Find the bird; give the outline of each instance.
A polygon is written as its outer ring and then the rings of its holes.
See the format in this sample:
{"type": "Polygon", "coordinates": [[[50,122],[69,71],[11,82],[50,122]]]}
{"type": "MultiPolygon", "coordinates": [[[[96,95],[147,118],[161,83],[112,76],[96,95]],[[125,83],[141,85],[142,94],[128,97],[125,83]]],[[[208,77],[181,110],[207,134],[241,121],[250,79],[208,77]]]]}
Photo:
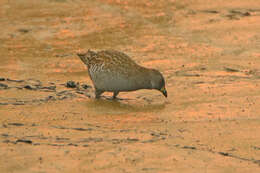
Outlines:
{"type": "Polygon", "coordinates": [[[122,52],[116,50],[110,49],[112,50],[107,50],[95,51],[89,50],[86,52],[80,52],[76,54],[87,67],[89,75],[93,83],[95,90],[95,98],[97,99],[105,92],[113,92],[113,99],[116,99],[117,95],[121,92],[135,91],[141,89],[154,89],[160,91],[167,98],[167,92],[165,86],[165,81],[163,76],[158,70],[154,69],[150,69],[139,65],[132,60],[129,56],[122,52]]]}

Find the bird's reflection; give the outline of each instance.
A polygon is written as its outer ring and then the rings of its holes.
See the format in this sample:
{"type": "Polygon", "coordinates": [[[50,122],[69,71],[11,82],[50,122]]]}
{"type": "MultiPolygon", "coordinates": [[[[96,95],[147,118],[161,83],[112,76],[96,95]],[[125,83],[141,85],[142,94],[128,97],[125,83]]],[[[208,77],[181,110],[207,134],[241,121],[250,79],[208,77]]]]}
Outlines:
{"type": "Polygon", "coordinates": [[[92,112],[104,114],[104,113],[113,114],[127,113],[136,112],[157,112],[164,109],[166,105],[167,104],[163,102],[161,103],[149,103],[142,101],[144,100],[126,99],[113,99],[105,97],[101,98],[103,99],[91,99],[85,102],[84,105],[92,112]]]}

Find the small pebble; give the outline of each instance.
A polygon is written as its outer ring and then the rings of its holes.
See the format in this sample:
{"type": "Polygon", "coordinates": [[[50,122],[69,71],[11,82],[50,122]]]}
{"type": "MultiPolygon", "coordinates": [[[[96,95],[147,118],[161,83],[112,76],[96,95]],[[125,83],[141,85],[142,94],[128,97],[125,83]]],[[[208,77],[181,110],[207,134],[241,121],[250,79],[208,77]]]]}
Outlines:
{"type": "Polygon", "coordinates": [[[0,84],[0,88],[4,88],[4,89],[8,88],[8,85],[1,83],[0,84]]]}
{"type": "Polygon", "coordinates": [[[76,88],[77,86],[75,82],[73,81],[69,81],[66,83],[66,87],[69,88],[76,88]]]}
{"type": "Polygon", "coordinates": [[[34,143],[30,140],[22,139],[17,139],[15,142],[15,144],[20,143],[24,143],[30,144],[34,143]]]}
{"type": "Polygon", "coordinates": [[[33,90],[37,89],[37,87],[32,85],[25,85],[24,88],[26,89],[33,90]]]}
{"type": "Polygon", "coordinates": [[[27,33],[31,30],[23,28],[22,28],[17,30],[20,32],[23,33],[27,33]]]}
{"type": "Polygon", "coordinates": [[[82,86],[81,84],[82,88],[86,89],[91,88],[91,86],[86,84],[82,84],[82,86]]]}

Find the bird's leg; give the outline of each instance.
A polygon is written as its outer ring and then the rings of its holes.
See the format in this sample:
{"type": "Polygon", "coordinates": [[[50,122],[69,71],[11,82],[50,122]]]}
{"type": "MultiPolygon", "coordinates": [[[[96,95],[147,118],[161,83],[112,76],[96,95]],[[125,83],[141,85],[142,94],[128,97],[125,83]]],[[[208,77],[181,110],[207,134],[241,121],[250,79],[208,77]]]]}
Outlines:
{"type": "Polygon", "coordinates": [[[100,96],[103,92],[104,94],[104,91],[96,89],[95,90],[95,97],[96,99],[100,98],[100,96]]]}
{"type": "Polygon", "coordinates": [[[113,99],[116,99],[116,97],[119,93],[120,92],[116,91],[112,93],[115,93],[113,95],[113,99]]]}

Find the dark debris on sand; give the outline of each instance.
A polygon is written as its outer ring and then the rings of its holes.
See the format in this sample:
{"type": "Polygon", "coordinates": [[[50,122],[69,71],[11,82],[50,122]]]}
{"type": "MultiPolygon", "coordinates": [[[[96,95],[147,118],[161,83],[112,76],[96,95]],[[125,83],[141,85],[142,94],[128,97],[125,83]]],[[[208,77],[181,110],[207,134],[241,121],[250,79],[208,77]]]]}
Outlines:
{"type": "Polygon", "coordinates": [[[0,89],[7,89],[8,87],[8,85],[1,83],[0,84],[0,89]]]}
{"type": "Polygon", "coordinates": [[[78,85],[78,83],[76,83],[73,81],[69,81],[66,83],[66,87],[69,88],[76,88],[78,85]]]}
{"type": "Polygon", "coordinates": [[[52,93],[48,96],[47,93],[45,97],[39,98],[36,97],[29,99],[28,98],[23,100],[16,98],[12,98],[0,97],[0,105],[18,105],[35,104],[39,104],[44,103],[50,101],[62,100],[66,99],[70,99],[78,97],[83,97],[80,95],[84,95],[86,97],[90,97],[90,96],[87,89],[91,88],[91,86],[86,84],[81,84],[81,86],[79,82],[71,81],[69,81],[64,84],[55,84],[55,82],[49,82],[49,85],[43,85],[41,81],[33,79],[21,80],[17,80],[6,78],[4,78],[0,77],[0,90],[3,89],[11,89],[9,88],[23,90],[21,89],[29,90],[32,92],[45,92],[52,93]],[[68,90],[67,88],[71,88],[73,90],[68,90]],[[63,88],[59,87],[63,85],[63,88]]]}

